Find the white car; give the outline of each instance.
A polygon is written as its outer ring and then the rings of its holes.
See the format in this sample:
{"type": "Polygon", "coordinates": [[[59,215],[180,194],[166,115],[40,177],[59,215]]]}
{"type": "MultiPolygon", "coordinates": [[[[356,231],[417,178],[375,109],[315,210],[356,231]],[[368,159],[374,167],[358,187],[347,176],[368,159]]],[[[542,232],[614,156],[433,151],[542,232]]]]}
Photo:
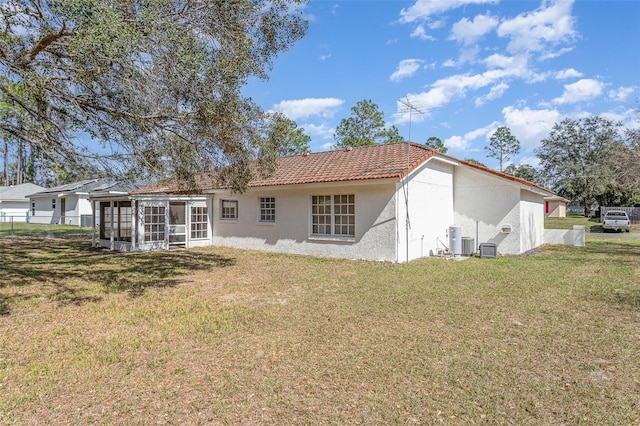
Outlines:
{"type": "Polygon", "coordinates": [[[602,227],[605,231],[609,230],[613,230],[617,231],[620,230],[630,232],[630,219],[625,211],[609,210],[611,211],[607,211],[602,219],[602,227]]]}

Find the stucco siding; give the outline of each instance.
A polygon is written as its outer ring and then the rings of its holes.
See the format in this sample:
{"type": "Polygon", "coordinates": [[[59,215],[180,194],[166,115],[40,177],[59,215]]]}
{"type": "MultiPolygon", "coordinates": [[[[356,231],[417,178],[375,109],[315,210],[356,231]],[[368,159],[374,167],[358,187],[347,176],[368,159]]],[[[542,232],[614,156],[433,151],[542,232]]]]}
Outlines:
{"type": "Polygon", "coordinates": [[[391,183],[367,184],[360,185],[348,184],[312,185],[296,188],[251,189],[245,194],[216,193],[213,197],[213,231],[212,244],[250,249],[259,249],[279,252],[345,258],[391,261],[396,261],[395,240],[395,185],[391,183]],[[311,230],[311,196],[316,195],[338,195],[353,194],[355,198],[355,237],[337,237],[313,236],[311,230]],[[271,223],[259,222],[260,197],[275,197],[275,221],[271,223]],[[238,207],[238,219],[221,219],[221,206],[223,200],[236,200],[238,207]]]}
{"type": "Polygon", "coordinates": [[[521,254],[521,246],[520,235],[521,231],[520,218],[521,214],[520,201],[520,188],[502,180],[474,170],[461,167],[457,167],[454,172],[454,216],[455,224],[462,227],[462,237],[474,237],[476,247],[481,243],[493,243],[497,245],[498,252],[504,254],[521,254]]]}
{"type": "Polygon", "coordinates": [[[31,223],[47,224],[51,224],[56,223],[59,218],[59,212],[60,207],[59,200],[54,196],[48,196],[46,197],[42,197],[32,198],[31,201],[35,203],[35,215],[30,218],[31,223]],[[54,211],[52,208],[52,200],[56,198],[56,208],[54,211]]]}
{"type": "Polygon", "coordinates": [[[453,202],[453,165],[434,160],[425,163],[411,174],[405,185],[401,183],[397,184],[398,214],[397,229],[398,262],[404,262],[422,257],[434,255],[438,248],[444,248],[448,227],[454,225],[453,202]],[[409,211],[407,228],[407,206],[409,211]]]}
{"type": "Polygon", "coordinates": [[[544,238],[544,216],[543,212],[544,204],[544,197],[525,190],[521,190],[520,213],[521,230],[520,235],[521,242],[520,249],[520,254],[543,244],[544,238]]]}

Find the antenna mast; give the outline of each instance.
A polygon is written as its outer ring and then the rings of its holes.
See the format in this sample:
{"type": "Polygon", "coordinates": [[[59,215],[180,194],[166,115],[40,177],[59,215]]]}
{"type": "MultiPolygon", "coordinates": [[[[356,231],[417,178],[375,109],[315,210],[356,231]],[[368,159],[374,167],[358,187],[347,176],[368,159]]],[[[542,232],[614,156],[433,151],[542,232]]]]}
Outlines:
{"type": "Polygon", "coordinates": [[[405,240],[406,250],[406,262],[409,263],[409,232],[411,228],[410,222],[409,205],[409,190],[407,181],[411,164],[410,158],[411,146],[411,138],[412,116],[413,111],[414,111],[420,114],[424,114],[424,112],[412,104],[409,100],[408,95],[403,99],[399,99],[399,102],[409,109],[409,135],[407,145],[407,172],[403,181],[403,188],[404,192],[406,216],[405,230],[406,242],[405,240]]]}

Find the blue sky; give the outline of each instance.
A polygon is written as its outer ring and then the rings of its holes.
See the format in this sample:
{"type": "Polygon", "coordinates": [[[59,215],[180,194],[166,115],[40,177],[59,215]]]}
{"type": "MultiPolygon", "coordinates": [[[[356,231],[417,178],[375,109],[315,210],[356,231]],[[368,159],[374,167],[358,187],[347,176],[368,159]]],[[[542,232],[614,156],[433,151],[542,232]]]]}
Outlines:
{"type": "Polygon", "coordinates": [[[334,129],[358,101],[370,99],[381,108],[389,125],[395,124],[405,139],[423,143],[431,136],[440,137],[454,157],[477,159],[490,167],[498,167],[497,161],[486,157],[484,149],[493,131],[500,126],[508,126],[521,143],[521,154],[512,161],[517,164],[536,164],[534,150],[557,122],[567,117],[575,119],[591,115],[599,115],[624,122],[626,126],[638,126],[640,106],[640,0],[562,0],[558,1],[488,0],[336,1],[311,0],[303,11],[309,22],[308,35],[276,59],[268,81],[251,81],[244,92],[266,110],[282,112],[297,123],[312,139],[311,148],[314,152],[332,149],[334,129]],[[407,101],[421,112],[410,113],[400,100],[407,101]]]}

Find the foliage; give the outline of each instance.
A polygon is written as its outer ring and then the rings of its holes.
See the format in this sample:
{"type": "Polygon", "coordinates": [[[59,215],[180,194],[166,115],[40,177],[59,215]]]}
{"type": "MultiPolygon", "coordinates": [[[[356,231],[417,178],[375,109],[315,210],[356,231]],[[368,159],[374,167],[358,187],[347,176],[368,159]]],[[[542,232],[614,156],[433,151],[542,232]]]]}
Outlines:
{"type": "Polygon", "coordinates": [[[278,156],[287,156],[298,155],[303,153],[310,152],[309,142],[311,141],[311,137],[306,134],[303,128],[298,127],[294,121],[288,118],[281,113],[269,114],[270,123],[268,130],[268,135],[267,140],[275,146],[278,156]]]}
{"type": "Polygon", "coordinates": [[[432,148],[441,153],[446,154],[448,150],[449,149],[445,146],[440,138],[434,136],[430,136],[425,143],[425,146],[432,148]]]}
{"type": "Polygon", "coordinates": [[[396,125],[392,125],[388,130],[385,126],[384,114],[374,102],[370,100],[364,100],[357,103],[351,110],[351,116],[341,120],[335,131],[334,136],[337,148],[353,147],[387,143],[403,142],[396,125]]]}
{"type": "Polygon", "coordinates": [[[468,159],[463,160],[480,166],[486,167],[486,165],[479,161],[475,159],[471,158],[466,158],[468,159]]]}
{"type": "Polygon", "coordinates": [[[540,171],[534,167],[530,165],[525,164],[517,165],[511,164],[505,168],[504,172],[513,176],[523,179],[541,186],[544,186],[544,179],[540,171]]]}
{"type": "Polygon", "coordinates": [[[488,156],[497,159],[499,162],[500,171],[503,171],[503,163],[512,158],[512,156],[518,154],[520,150],[520,143],[515,136],[512,135],[509,128],[505,126],[502,126],[497,128],[490,138],[490,145],[484,148],[488,156]]]}
{"type": "MultiPolygon", "coordinates": [[[[627,129],[625,133],[625,140],[617,143],[612,147],[611,154],[608,158],[608,164],[611,168],[612,178],[612,190],[618,192],[622,197],[628,199],[621,204],[631,205],[636,202],[640,201],[640,129],[627,129]]],[[[615,204],[604,204],[607,205],[617,205],[615,204]]]]}
{"type": "Polygon", "coordinates": [[[586,216],[593,202],[601,201],[602,197],[609,189],[612,175],[607,159],[618,142],[620,123],[615,123],[598,116],[575,120],[568,118],[559,123],[555,124],[549,136],[541,141],[541,145],[536,151],[547,180],[554,183],[554,189],[566,198],[580,201],[584,204],[586,216]]]}
{"type": "Polygon", "coordinates": [[[1,7],[3,30],[0,35],[0,93],[17,108],[12,119],[0,122],[1,130],[28,144],[35,144],[59,164],[76,164],[89,161],[98,162],[106,169],[119,172],[128,169],[152,175],[192,176],[194,172],[227,166],[226,183],[241,191],[253,172],[250,165],[264,149],[264,113],[240,91],[250,77],[265,79],[275,57],[304,35],[307,23],[302,17],[301,0],[176,1],[162,0],[150,2],[135,0],[12,0],[10,7],[1,7]],[[18,119],[26,116],[30,126],[19,126],[18,119]],[[20,84],[25,93],[16,91],[11,83],[20,84]],[[86,135],[93,140],[82,139],[77,135],[86,135]]]}

